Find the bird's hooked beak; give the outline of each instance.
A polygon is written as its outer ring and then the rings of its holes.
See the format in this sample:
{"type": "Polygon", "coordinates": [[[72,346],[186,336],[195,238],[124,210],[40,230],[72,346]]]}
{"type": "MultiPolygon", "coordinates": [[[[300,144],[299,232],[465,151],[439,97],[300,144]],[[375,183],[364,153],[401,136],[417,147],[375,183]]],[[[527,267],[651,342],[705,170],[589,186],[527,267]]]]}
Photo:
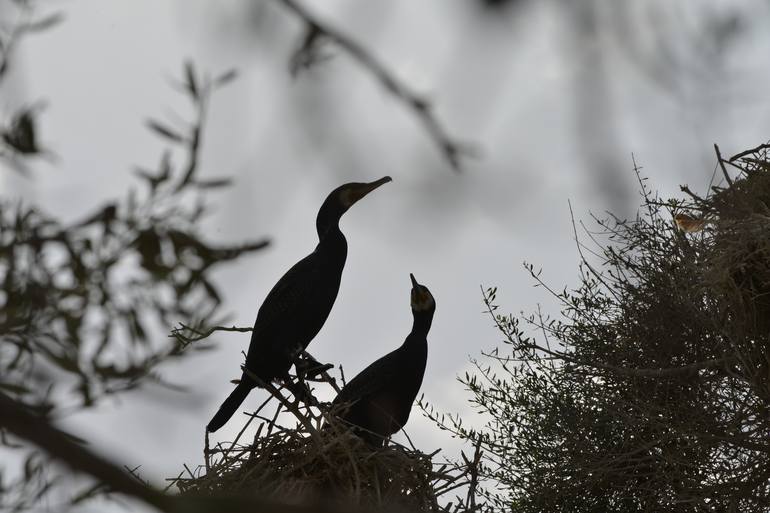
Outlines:
{"type": "Polygon", "coordinates": [[[357,184],[352,188],[348,190],[344,198],[344,202],[346,203],[348,208],[372,191],[384,184],[392,181],[392,177],[386,176],[373,182],[357,184]]]}
{"type": "Polygon", "coordinates": [[[410,275],[409,275],[414,289],[417,289],[419,285],[414,276],[411,272],[410,275]]]}

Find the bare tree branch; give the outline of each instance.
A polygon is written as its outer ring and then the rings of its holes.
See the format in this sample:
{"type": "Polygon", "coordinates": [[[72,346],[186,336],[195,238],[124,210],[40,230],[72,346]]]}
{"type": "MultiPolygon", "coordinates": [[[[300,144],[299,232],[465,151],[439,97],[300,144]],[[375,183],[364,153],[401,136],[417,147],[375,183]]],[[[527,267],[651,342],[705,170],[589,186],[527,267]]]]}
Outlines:
{"type": "Polygon", "coordinates": [[[722,156],[719,148],[717,144],[714,144],[714,147],[718,162],[719,165],[728,184],[731,186],[733,185],[733,181],[727,172],[725,165],[725,161],[722,156]]]}
{"type": "Polygon", "coordinates": [[[210,512],[228,511],[234,513],[331,513],[342,509],[335,510],[323,505],[305,506],[280,504],[251,497],[220,497],[167,495],[145,484],[133,474],[124,470],[74,441],[73,437],[52,426],[47,418],[35,414],[23,405],[0,391],[0,427],[36,445],[74,470],[91,476],[112,490],[140,500],[160,511],[169,513],[210,512]]]}
{"type": "Polygon", "coordinates": [[[458,172],[462,170],[461,156],[474,157],[478,152],[472,145],[455,140],[447,132],[436,117],[433,106],[425,97],[413,91],[410,87],[400,80],[379,60],[355,40],[320,19],[295,0],[278,0],[307,24],[307,35],[301,51],[308,48],[314,40],[323,37],[339,46],[363,67],[369,70],[388,92],[410,109],[420,121],[453,169],[458,172]]]}
{"type": "Polygon", "coordinates": [[[760,151],[770,149],[770,144],[762,144],[758,146],[741,152],[731,157],[728,162],[732,163],[733,162],[741,158],[751,154],[756,153],[760,151]]]}
{"type": "Polygon", "coordinates": [[[209,328],[204,331],[197,329],[183,323],[179,323],[179,327],[173,329],[168,337],[176,338],[181,343],[185,345],[202,340],[207,338],[215,332],[219,331],[236,332],[249,332],[253,331],[253,328],[245,327],[239,327],[233,326],[229,327],[223,326],[216,326],[209,328]],[[184,334],[186,330],[194,335],[189,337],[184,334]]]}
{"type": "Polygon", "coordinates": [[[73,441],[72,437],[53,427],[46,418],[34,414],[21,404],[0,391],[0,426],[38,446],[73,469],[95,477],[115,491],[137,498],[163,511],[167,511],[163,494],[145,485],[118,467],[73,441]]]}

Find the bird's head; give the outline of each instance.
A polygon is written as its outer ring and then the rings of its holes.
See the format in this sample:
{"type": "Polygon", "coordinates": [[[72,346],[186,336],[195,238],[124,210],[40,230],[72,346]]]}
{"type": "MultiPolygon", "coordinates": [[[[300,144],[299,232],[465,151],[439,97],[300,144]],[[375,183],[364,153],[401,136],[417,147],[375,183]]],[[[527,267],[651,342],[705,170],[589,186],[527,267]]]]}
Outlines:
{"type": "Polygon", "coordinates": [[[331,192],[327,197],[319,211],[317,221],[317,225],[319,236],[326,232],[330,226],[336,224],[344,213],[354,204],[369,193],[384,184],[393,181],[388,175],[375,181],[367,183],[352,182],[342,185],[331,192]]]}
{"type": "Polygon", "coordinates": [[[410,273],[410,278],[412,283],[411,298],[411,308],[415,314],[422,313],[433,313],[435,310],[435,301],[431,293],[427,287],[418,283],[413,274],[410,273]]]}

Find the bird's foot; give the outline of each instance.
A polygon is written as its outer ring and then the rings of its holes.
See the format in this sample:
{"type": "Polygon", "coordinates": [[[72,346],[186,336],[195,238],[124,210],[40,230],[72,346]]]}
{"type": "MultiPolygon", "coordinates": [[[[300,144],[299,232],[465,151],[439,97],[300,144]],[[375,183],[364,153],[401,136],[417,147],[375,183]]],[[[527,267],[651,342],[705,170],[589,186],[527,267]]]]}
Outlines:
{"type": "Polygon", "coordinates": [[[287,380],[284,385],[286,389],[290,391],[294,397],[293,404],[298,407],[302,403],[312,406],[318,407],[319,403],[317,399],[313,396],[309,387],[304,383],[302,381],[294,382],[287,380]]]}
{"type": "Polygon", "coordinates": [[[295,367],[298,379],[301,381],[319,381],[324,380],[323,374],[335,366],[332,363],[322,364],[309,355],[304,358],[298,358],[295,362],[295,367]]]}

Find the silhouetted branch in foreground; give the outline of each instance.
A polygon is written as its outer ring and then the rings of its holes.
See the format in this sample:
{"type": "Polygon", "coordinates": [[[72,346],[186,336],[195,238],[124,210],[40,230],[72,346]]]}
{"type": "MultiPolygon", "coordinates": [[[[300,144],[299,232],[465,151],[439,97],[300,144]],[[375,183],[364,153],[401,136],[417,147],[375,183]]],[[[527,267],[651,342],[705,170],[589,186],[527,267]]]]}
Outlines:
{"type": "Polygon", "coordinates": [[[139,499],[162,510],[167,509],[162,507],[163,497],[160,493],[144,485],[111,463],[75,442],[72,437],[52,426],[46,418],[33,413],[21,403],[0,392],[0,427],[36,445],[66,464],[74,470],[93,476],[106,484],[114,490],[139,499]]]}
{"type": "Polygon", "coordinates": [[[229,496],[225,497],[168,495],[146,484],[134,474],[124,470],[76,442],[74,437],[52,426],[47,418],[33,413],[23,404],[0,392],[0,427],[41,448],[51,456],[78,472],[91,476],[113,491],[138,499],[160,511],[171,513],[195,511],[204,512],[227,511],[237,513],[292,513],[341,511],[318,506],[311,507],[281,504],[252,497],[229,496]]]}

